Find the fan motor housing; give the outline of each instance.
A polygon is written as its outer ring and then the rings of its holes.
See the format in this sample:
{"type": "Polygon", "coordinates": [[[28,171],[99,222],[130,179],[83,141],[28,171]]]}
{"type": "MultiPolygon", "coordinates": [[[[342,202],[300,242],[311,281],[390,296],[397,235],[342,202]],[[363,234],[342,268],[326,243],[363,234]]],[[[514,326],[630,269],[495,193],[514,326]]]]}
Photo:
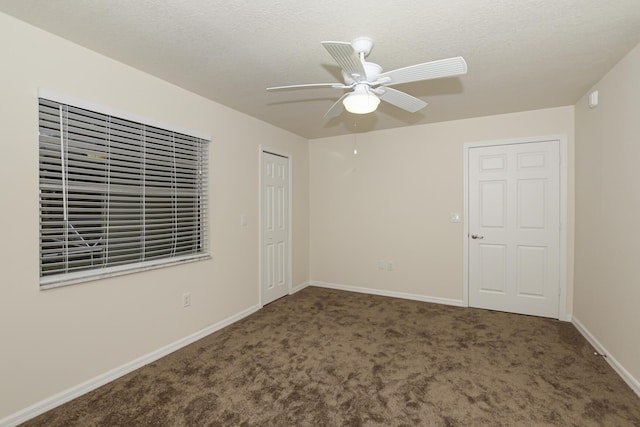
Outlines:
{"type": "Polygon", "coordinates": [[[358,82],[368,82],[372,83],[377,80],[378,76],[382,73],[382,68],[380,65],[373,63],[364,61],[363,63],[366,74],[363,78],[357,81],[350,75],[343,71],[342,73],[344,80],[347,85],[351,85],[358,82]]]}

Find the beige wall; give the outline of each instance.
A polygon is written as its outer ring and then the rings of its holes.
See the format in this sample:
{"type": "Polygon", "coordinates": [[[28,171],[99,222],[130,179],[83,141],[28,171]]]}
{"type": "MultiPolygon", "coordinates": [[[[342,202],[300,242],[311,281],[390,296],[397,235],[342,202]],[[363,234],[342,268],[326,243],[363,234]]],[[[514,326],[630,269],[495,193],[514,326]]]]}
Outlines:
{"type": "Polygon", "coordinates": [[[107,58],[0,14],[0,74],[2,149],[0,160],[2,244],[0,248],[0,419],[178,340],[259,303],[258,276],[258,176],[260,144],[291,154],[293,158],[293,286],[308,282],[308,144],[306,140],[246,116],[107,58]],[[44,291],[38,289],[38,164],[37,91],[39,87],[211,135],[211,241],[215,259],[44,291]],[[181,295],[187,291],[192,293],[192,306],[186,310],[181,307],[181,295]],[[248,215],[248,228],[240,227],[240,214],[248,215]]]}
{"type": "Polygon", "coordinates": [[[463,300],[463,223],[449,223],[450,213],[464,211],[463,164],[463,143],[468,142],[560,134],[567,136],[569,156],[568,208],[569,226],[568,265],[569,277],[567,313],[571,313],[573,213],[573,106],[438,123],[362,134],[346,136],[312,140],[309,147],[311,226],[311,280],[390,292],[405,293],[436,299],[463,300]],[[394,271],[378,270],[377,260],[393,260],[394,271]],[[354,142],[359,154],[353,155],[354,142]]]}
{"type": "Polygon", "coordinates": [[[587,107],[587,94],[576,104],[576,239],[574,316],[606,350],[610,357],[614,358],[634,377],[638,386],[640,379],[640,249],[639,243],[640,226],[635,224],[640,215],[640,44],[593,87],[599,91],[600,105],[594,109],[587,107]]]}

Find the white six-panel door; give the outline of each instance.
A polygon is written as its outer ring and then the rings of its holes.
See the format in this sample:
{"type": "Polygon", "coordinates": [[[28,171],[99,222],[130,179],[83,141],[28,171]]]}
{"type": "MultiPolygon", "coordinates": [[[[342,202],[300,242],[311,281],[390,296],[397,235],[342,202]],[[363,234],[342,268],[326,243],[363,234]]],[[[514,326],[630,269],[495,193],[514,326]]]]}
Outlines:
{"type": "Polygon", "coordinates": [[[288,158],[266,152],[262,152],[261,201],[261,273],[262,305],[267,304],[279,298],[288,294],[290,286],[289,249],[289,181],[288,158]]]}
{"type": "Polygon", "coordinates": [[[468,160],[468,185],[469,231],[468,240],[469,306],[532,315],[559,318],[560,264],[560,162],[558,141],[540,142],[470,148],[468,160]]]}

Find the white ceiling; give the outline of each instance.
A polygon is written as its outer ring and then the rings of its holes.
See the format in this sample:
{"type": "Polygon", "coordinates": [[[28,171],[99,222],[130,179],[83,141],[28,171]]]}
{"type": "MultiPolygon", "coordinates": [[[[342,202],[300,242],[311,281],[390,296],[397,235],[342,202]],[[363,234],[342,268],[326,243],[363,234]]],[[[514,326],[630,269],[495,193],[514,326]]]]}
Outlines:
{"type": "Polygon", "coordinates": [[[300,135],[312,138],[480,116],[573,104],[640,40],[640,0],[225,0],[0,0],[1,11],[210,99],[300,135]],[[466,76],[394,86],[428,102],[430,106],[412,115],[383,102],[376,113],[365,115],[344,114],[328,122],[322,122],[323,113],[344,93],[338,89],[312,89],[267,93],[266,86],[341,81],[338,68],[319,41],[349,41],[358,36],[371,36],[376,43],[368,59],[387,70],[454,56],[464,56],[469,70],[466,76]]]}

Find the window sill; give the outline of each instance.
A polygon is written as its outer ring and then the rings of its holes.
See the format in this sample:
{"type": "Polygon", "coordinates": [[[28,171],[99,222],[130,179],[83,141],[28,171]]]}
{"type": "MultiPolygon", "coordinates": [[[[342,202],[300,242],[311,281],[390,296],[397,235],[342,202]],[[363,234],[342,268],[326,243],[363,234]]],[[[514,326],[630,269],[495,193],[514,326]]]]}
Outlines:
{"type": "Polygon", "coordinates": [[[211,255],[207,253],[186,256],[167,260],[158,260],[105,268],[99,271],[91,270],[40,278],[40,290],[46,290],[79,283],[92,281],[139,272],[167,267],[188,263],[212,259],[211,255]]]}

